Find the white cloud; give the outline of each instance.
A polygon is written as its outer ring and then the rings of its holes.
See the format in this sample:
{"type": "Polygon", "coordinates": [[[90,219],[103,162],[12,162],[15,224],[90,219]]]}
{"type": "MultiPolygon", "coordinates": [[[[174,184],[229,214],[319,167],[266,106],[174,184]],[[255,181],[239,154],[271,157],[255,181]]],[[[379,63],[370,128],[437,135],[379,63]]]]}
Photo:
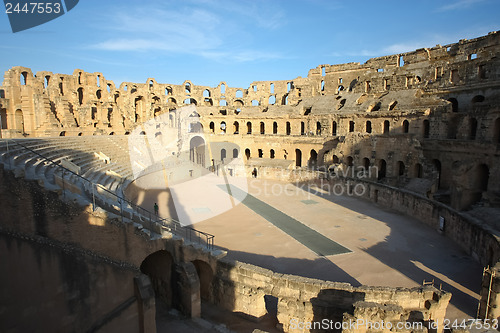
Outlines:
{"type": "Polygon", "coordinates": [[[282,57],[276,52],[253,51],[251,46],[246,50],[243,45],[252,34],[247,23],[242,27],[240,21],[246,19],[251,21],[262,29],[275,29],[283,23],[281,11],[275,11],[269,6],[257,7],[250,1],[246,7],[245,3],[235,2],[221,3],[210,0],[191,0],[191,4],[170,8],[153,5],[142,5],[133,9],[129,7],[119,10],[112,15],[104,14],[101,21],[105,28],[102,40],[91,45],[92,48],[109,51],[128,52],[162,52],[166,54],[185,54],[201,56],[212,60],[223,59],[235,62],[245,62],[259,60],[275,59],[282,57]],[[232,15],[222,15],[221,11],[232,13],[232,15]],[[198,5],[192,6],[193,1],[198,5]]]}
{"type": "Polygon", "coordinates": [[[459,0],[461,1],[456,1],[447,5],[442,6],[438,8],[437,8],[436,12],[442,12],[449,11],[466,9],[478,3],[486,1],[484,0],[459,0]]]}

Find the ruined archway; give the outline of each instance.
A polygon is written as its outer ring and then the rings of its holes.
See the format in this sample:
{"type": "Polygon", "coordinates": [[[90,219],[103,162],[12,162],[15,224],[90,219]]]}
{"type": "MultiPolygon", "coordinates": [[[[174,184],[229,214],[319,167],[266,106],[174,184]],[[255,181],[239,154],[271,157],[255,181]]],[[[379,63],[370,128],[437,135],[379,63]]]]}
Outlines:
{"type": "Polygon", "coordinates": [[[205,166],[205,152],[206,148],[205,141],[202,137],[198,136],[194,136],[190,141],[190,161],[205,166]]]}
{"type": "Polygon", "coordinates": [[[200,293],[202,301],[212,301],[212,285],[214,274],[212,269],[209,264],[204,261],[200,260],[195,260],[191,263],[193,263],[196,269],[199,278],[200,284],[200,293]]]}
{"type": "Polygon", "coordinates": [[[140,266],[140,271],[150,277],[157,301],[163,302],[168,308],[172,307],[172,278],[173,258],[171,254],[165,250],[161,250],[147,256],[140,266]]]}

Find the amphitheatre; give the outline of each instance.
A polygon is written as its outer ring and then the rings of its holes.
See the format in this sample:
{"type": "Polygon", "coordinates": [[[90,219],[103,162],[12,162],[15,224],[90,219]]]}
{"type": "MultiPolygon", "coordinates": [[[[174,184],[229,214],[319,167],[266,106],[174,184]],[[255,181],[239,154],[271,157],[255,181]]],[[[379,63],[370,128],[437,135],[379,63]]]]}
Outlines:
{"type": "MultiPolygon", "coordinates": [[[[447,321],[477,318],[498,321],[500,237],[500,32],[491,32],[486,36],[353,63],[316,66],[306,76],[282,81],[255,81],[247,88],[230,87],[223,80],[217,87],[199,86],[188,80],[179,85],[161,83],[150,77],[143,83],[124,82],[117,86],[102,73],[89,73],[77,68],[71,75],[13,67],[6,72],[0,91],[0,201],[2,212],[0,227],[1,275],[0,331],[5,332],[161,332],[165,331],[252,332],[254,328],[269,332],[323,332],[327,327],[310,327],[305,323],[362,321],[422,324],[421,328],[396,327],[393,331],[443,331],[447,321]]],[[[345,332],[384,331],[367,326],[333,328],[345,332]]]]}

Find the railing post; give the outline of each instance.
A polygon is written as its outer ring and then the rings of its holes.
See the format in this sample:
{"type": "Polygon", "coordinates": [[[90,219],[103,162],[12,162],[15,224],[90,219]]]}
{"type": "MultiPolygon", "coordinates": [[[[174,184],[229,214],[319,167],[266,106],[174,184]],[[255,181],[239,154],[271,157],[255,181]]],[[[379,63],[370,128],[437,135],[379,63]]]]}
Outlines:
{"type": "Polygon", "coordinates": [[[93,211],[95,211],[96,210],[95,195],[94,185],[96,184],[92,183],[91,182],[92,192],[92,197],[93,207],[93,211]]]}

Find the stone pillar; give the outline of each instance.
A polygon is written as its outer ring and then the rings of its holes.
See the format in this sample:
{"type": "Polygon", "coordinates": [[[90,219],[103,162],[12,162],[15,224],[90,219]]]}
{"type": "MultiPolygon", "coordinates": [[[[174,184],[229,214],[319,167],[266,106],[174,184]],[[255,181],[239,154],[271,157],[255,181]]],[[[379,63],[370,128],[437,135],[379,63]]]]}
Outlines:
{"type": "Polygon", "coordinates": [[[155,298],[154,291],[152,286],[151,281],[148,276],[144,274],[134,277],[135,293],[137,300],[138,307],[139,329],[139,333],[156,333],[156,323],[155,316],[156,312],[155,303],[155,298]]]}
{"type": "Polygon", "coordinates": [[[175,300],[183,314],[192,318],[201,317],[201,306],[200,283],[196,268],[192,262],[176,264],[175,271],[175,278],[176,284],[174,288],[177,300],[175,300]]]}

